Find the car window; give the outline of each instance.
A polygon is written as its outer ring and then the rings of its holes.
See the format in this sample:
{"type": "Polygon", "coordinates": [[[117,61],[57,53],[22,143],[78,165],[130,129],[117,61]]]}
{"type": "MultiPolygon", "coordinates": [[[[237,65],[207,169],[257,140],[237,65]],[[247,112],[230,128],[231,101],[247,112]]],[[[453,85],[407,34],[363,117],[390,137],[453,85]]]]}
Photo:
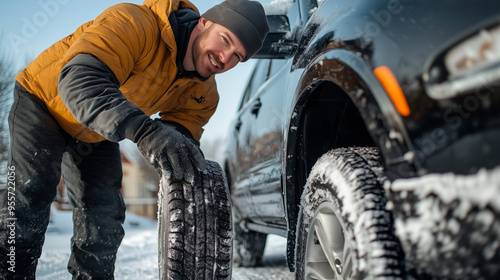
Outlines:
{"type": "Polygon", "coordinates": [[[251,99],[255,94],[260,86],[269,78],[270,63],[270,59],[263,59],[258,61],[252,74],[250,81],[247,86],[244,96],[240,105],[240,109],[245,105],[247,101],[251,99]]]}

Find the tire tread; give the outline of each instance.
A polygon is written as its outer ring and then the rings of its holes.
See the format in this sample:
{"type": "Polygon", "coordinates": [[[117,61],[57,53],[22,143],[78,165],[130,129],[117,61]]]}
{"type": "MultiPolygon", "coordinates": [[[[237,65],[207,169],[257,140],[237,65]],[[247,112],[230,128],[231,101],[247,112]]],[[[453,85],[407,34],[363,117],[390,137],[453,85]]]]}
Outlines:
{"type": "Polygon", "coordinates": [[[228,244],[227,240],[232,240],[231,205],[229,198],[228,187],[219,165],[215,162],[207,161],[207,167],[204,172],[201,186],[194,186],[178,181],[172,182],[162,179],[159,195],[159,257],[160,279],[171,279],[175,280],[186,279],[230,279],[232,274],[231,256],[232,242],[228,244]],[[169,190],[165,197],[165,189],[169,190]]]}
{"type": "MultiPolygon", "coordinates": [[[[377,148],[342,148],[328,152],[320,158],[311,172],[302,198],[297,237],[297,246],[296,250],[297,258],[297,279],[302,279],[304,271],[302,255],[305,249],[305,236],[310,218],[306,213],[310,211],[303,211],[304,203],[313,203],[307,200],[308,192],[314,192],[320,189],[332,192],[332,197],[339,197],[338,189],[334,187],[338,178],[332,178],[329,172],[336,170],[349,182],[349,191],[355,199],[354,201],[355,206],[349,206],[353,211],[349,213],[345,213],[342,199],[337,199],[338,209],[342,215],[341,219],[347,230],[351,232],[350,243],[360,245],[356,242],[363,242],[370,249],[355,248],[356,263],[363,258],[368,265],[364,268],[355,268],[354,279],[404,279],[404,259],[400,244],[394,233],[392,214],[386,209],[386,199],[384,194],[383,183],[385,179],[382,170],[377,148]],[[369,219],[358,219],[364,214],[369,219]],[[359,224],[361,220],[367,223],[359,224]],[[352,214],[356,218],[348,217],[352,214]],[[360,237],[366,239],[361,241],[360,237]]],[[[314,202],[316,206],[321,202],[314,202]]],[[[306,207],[316,207],[310,205],[306,207]]]]}

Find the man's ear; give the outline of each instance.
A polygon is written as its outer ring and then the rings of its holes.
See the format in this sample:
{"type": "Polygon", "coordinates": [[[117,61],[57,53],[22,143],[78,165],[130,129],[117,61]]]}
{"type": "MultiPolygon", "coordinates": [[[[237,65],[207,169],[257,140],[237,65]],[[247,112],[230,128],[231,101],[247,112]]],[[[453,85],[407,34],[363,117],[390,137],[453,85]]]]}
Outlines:
{"type": "Polygon", "coordinates": [[[207,28],[211,23],[211,21],[203,17],[200,17],[199,21],[197,25],[198,29],[201,31],[207,28]]]}

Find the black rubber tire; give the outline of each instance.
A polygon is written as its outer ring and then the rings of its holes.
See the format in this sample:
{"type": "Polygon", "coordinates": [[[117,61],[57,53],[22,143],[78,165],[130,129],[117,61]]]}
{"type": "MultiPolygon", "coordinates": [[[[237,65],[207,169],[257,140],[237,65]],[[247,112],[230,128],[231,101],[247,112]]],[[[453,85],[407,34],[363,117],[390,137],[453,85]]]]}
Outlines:
{"type": "Polygon", "coordinates": [[[328,152],[320,158],[312,169],[302,196],[297,232],[296,253],[296,279],[404,279],[405,275],[404,262],[404,256],[399,242],[394,233],[393,220],[390,212],[386,210],[386,200],[382,183],[387,179],[383,176],[377,148],[342,148],[328,152]],[[330,246],[326,251],[323,246],[330,246]],[[327,256],[331,257],[329,262],[327,256]]]}
{"type": "Polygon", "coordinates": [[[260,266],[262,263],[262,259],[264,252],[267,238],[266,234],[244,229],[241,225],[236,211],[233,207],[234,234],[233,247],[233,262],[234,266],[241,267],[251,267],[260,266]]]}
{"type": "Polygon", "coordinates": [[[203,181],[202,186],[195,186],[182,182],[169,182],[165,179],[161,178],[158,202],[159,206],[158,215],[159,243],[159,278],[172,280],[183,279],[225,279],[230,280],[232,275],[232,230],[231,207],[228,186],[222,168],[215,162],[207,161],[207,166],[203,174],[203,181]]]}

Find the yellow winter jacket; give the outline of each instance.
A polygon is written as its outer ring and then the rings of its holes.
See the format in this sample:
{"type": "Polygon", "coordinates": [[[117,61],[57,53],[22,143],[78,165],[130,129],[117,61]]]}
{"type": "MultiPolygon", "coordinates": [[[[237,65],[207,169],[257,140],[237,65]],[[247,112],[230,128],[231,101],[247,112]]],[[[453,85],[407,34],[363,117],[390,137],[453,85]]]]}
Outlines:
{"type": "Polygon", "coordinates": [[[94,20],[80,26],[74,33],[59,41],[43,52],[17,76],[16,80],[30,92],[45,102],[48,109],[66,132],[76,139],[91,143],[105,140],[105,138],[79,123],[64,104],[58,92],[58,78],[63,67],[75,56],[82,53],[92,54],[103,62],[111,69],[121,85],[120,90],[128,100],[135,104],[150,116],[159,112],[162,119],[176,122],[187,128],[196,140],[200,140],[205,125],[216,109],[219,98],[213,76],[204,81],[197,78],[181,78],[176,80],[177,68],[176,64],[177,46],[168,18],[171,13],[181,8],[190,8],[198,12],[197,8],[187,0],[146,0],[142,6],[124,3],[110,7],[94,20]]]}

